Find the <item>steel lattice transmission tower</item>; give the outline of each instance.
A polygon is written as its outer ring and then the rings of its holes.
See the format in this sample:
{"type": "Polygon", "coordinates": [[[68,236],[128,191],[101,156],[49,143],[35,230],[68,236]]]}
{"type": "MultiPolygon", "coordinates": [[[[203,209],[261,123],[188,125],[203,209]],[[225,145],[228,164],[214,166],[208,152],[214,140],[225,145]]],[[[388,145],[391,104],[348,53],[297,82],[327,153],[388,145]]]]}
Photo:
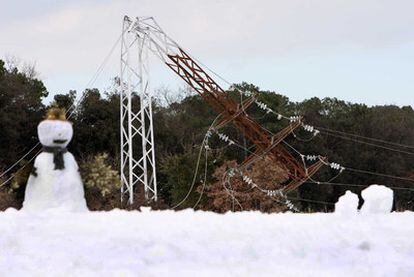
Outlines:
{"type": "Polygon", "coordinates": [[[155,155],[152,110],[152,96],[149,88],[148,63],[148,36],[142,32],[137,32],[138,20],[131,21],[126,15],[123,22],[121,49],[120,97],[120,120],[121,142],[121,202],[127,194],[129,204],[134,203],[134,193],[140,186],[144,186],[145,196],[148,201],[157,200],[157,189],[155,155]]]}

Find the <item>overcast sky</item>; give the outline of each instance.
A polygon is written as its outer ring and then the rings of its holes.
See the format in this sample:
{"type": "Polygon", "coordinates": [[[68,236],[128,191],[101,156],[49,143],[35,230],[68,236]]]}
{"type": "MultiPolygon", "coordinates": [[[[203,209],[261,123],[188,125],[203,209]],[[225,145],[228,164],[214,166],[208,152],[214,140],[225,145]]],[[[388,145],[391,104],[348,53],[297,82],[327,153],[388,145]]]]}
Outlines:
{"type": "MultiPolygon", "coordinates": [[[[10,55],[19,57],[24,61],[36,62],[36,67],[51,94],[64,93],[71,89],[82,91],[120,34],[123,15],[137,16],[152,15],[167,33],[192,54],[233,83],[244,81],[252,83],[264,89],[280,92],[297,101],[312,97],[337,97],[345,100],[372,105],[383,104],[414,105],[414,84],[413,80],[414,64],[414,1],[410,0],[242,0],[191,0],[159,1],[155,0],[115,1],[103,0],[45,1],[0,0],[0,58],[10,55]]],[[[151,75],[153,87],[168,86],[174,89],[180,82],[168,68],[160,63],[151,65],[151,75]]],[[[110,60],[96,86],[102,88],[110,86],[109,78],[119,73],[119,47],[110,60]]]]}

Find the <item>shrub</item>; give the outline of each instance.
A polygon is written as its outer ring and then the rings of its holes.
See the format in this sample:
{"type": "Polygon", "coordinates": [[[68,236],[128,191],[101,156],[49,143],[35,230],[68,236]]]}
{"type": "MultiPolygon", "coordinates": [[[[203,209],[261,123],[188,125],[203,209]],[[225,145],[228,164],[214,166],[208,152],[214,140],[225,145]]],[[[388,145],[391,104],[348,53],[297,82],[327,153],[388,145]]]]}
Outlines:
{"type": "Polygon", "coordinates": [[[26,160],[22,160],[19,164],[18,170],[12,174],[13,177],[8,188],[8,193],[12,194],[15,193],[17,194],[17,197],[23,199],[24,197],[24,193],[27,182],[31,172],[33,168],[33,163],[28,163],[30,162],[26,160]]]}
{"type": "Polygon", "coordinates": [[[135,197],[134,202],[131,206],[125,199],[121,204],[121,191],[120,193],[121,183],[119,173],[107,153],[102,153],[90,157],[80,163],[80,170],[85,188],[85,196],[87,203],[89,209],[94,211],[101,210],[110,210],[116,208],[131,210],[139,209],[140,206],[145,205],[149,205],[154,209],[164,209],[167,207],[160,198],[157,202],[149,202],[144,198],[143,186],[137,186],[135,189],[135,197]]]}
{"type": "Polygon", "coordinates": [[[119,191],[121,185],[118,171],[114,169],[109,163],[108,154],[106,153],[102,153],[91,157],[82,163],[80,167],[83,180],[86,190],[97,191],[103,197],[105,197],[112,193],[119,191]]]}

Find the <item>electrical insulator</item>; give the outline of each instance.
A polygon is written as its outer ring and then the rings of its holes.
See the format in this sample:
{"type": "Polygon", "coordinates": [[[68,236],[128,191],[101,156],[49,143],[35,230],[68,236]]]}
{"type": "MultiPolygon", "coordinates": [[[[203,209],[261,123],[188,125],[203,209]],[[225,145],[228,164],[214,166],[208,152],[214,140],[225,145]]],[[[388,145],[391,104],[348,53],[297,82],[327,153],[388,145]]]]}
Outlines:
{"type": "Polygon", "coordinates": [[[339,170],[342,172],[344,169],[345,171],[345,167],[344,167],[337,163],[330,163],[330,166],[332,169],[339,170]]]}
{"type": "Polygon", "coordinates": [[[314,155],[307,155],[306,158],[308,161],[314,161],[318,159],[318,156],[314,155]]]}

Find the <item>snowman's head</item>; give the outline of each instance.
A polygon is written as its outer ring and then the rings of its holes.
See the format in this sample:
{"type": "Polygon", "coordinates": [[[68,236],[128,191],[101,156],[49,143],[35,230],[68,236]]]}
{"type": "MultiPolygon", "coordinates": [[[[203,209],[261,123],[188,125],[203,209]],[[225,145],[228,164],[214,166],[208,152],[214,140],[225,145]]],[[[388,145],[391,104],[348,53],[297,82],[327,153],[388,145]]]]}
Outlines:
{"type": "Polygon", "coordinates": [[[52,109],[48,114],[46,119],[41,122],[38,126],[38,136],[41,144],[44,146],[65,148],[69,143],[72,139],[73,133],[72,123],[66,120],[64,115],[64,111],[54,110],[52,109]]]}

